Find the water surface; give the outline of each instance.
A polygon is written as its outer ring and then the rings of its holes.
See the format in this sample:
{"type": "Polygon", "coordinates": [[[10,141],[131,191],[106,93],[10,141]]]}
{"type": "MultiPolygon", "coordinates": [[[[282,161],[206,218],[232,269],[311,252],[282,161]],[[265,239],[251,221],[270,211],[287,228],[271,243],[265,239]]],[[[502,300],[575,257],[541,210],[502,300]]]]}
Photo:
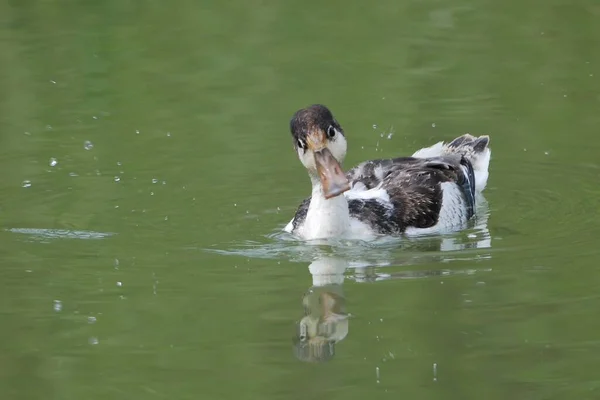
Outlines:
{"type": "Polygon", "coordinates": [[[421,1],[364,3],[332,2],[173,2],[111,0],[102,2],[10,1],[0,4],[0,242],[0,396],[7,399],[304,399],[309,398],[598,399],[598,282],[599,198],[600,54],[597,50],[600,9],[593,0],[530,2],[421,1]],[[464,232],[412,241],[307,246],[279,233],[310,189],[306,174],[293,151],[287,123],[295,110],[316,101],[328,105],[344,127],[349,141],[348,167],[366,159],[412,154],[416,149],[466,133],[491,135],[492,159],[484,220],[464,232]],[[317,322],[322,297],[339,315],[335,354],[327,363],[307,363],[296,358],[293,347],[300,320],[317,322]]]}

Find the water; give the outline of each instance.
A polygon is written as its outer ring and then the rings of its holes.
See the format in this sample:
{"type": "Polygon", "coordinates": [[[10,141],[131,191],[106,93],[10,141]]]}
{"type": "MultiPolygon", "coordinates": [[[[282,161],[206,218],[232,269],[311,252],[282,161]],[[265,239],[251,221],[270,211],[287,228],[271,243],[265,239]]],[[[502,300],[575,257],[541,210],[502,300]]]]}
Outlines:
{"type": "Polygon", "coordinates": [[[151,398],[280,399],[337,398],[544,399],[598,399],[600,383],[597,377],[599,284],[597,239],[600,235],[599,140],[600,70],[598,7],[594,1],[550,2],[544,7],[521,2],[383,1],[366,7],[366,3],[148,2],[5,2],[0,5],[0,157],[3,167],[0,183],[0,397],[10,399],[143,399],[151,398]],[[463,233],[402,242],[302,244],[279,232],[310,188],[305,172],[293,152],[287,124],[294,111],[315,101],[329,105],[347,133],[350,147],[346,167],[366,159],[410,154],[418,148],[465,133],[491,134],[493,154],[483,219],[463,233]],[[298,333],[326,327],[321,345],[303,353],[298,333]],[[301,355],[330,357],[326,363],[305,363],[301,355]]]}

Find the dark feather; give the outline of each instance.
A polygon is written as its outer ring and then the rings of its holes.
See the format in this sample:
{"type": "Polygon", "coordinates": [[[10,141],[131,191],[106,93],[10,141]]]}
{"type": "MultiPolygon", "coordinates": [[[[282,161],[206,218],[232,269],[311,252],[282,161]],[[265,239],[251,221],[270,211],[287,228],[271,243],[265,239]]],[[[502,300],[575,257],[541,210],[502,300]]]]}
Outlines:
{"type": "Polygon", "coordinates": [[[303,223],[306,218],[307,213],[310,205],[311,197],[307,197],[309,198],[304,199],[298,208],[292,223],[293,225],[293,230],[296,230],[303,223]]]}

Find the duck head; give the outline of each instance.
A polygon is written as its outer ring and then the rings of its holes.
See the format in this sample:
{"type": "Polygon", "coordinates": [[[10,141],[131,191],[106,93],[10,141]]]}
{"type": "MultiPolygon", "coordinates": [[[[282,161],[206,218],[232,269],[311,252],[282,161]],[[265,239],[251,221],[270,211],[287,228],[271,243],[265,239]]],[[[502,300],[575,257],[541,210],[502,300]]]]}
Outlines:
{"type": "Polygon", "coordinates": [[[310,175],[314,185],[321,184],[323,195],[327,199],[337,196],[350,189],[350,183],[341,166],[346,154],[347,144],[343,130],[339,123],[334,118],[330,110],[326,106],[315,104],[297,111],[291,119],[290,128],[293,139],[294,146],[300,160],[310,175]]]}

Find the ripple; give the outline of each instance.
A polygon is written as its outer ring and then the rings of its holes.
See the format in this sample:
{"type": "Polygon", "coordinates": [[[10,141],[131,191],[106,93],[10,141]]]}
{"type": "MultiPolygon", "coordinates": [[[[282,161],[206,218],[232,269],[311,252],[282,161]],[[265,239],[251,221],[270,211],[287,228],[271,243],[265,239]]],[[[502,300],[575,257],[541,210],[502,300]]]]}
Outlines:
{"type": "Polygon", "coordinates": [[[491,257],[490,251],[492,239],[488,229],[489,209],[487,201],[483,200],[477,211],[476,216],[471,222],[470,228],[462,231],[444,235],[425,235],[417,237],[395,237],[383,236],[370,241],[336,239],[304,241],[280,229],[264,236],[265,241],[252,241],[236,242],[225,245],[216,245],[202,250],[225,256],[235,256],[262,259],[279,259],[303,263],[312,262],[323,257],[340,257],[347,260],[353,266],[374,266],[407,265],[436,261],[448,262],[455,260],[472,260],[491,257]]]}
{"type": "Polygon", "coordinates": [[[103,239],[117,234],[116,233],[108,232],[99,232],[79,230],[50,229],[36,228],[9,228],[5,231],[31,236],[40,239],[73,239],[92,240],[103,239]]]}
{"type": "MultiPolygon", "coordinates": [[[[600,230],[600,225],[597,213],[600,208],[600,198],[598,188],[598,178],[600,169],[598,165],[583,162],[570,164],[567,169],[562,161],[541,158],[537,161],[520,161],[514,160],[514,164],[505,161],[504,165],[510,165],[510,170],[499,171],[502,182],[495,187],[490,197],[493,197],[495,221],[493,230],[498,239],[512,240],[511,244],[505,243],[509,250],[530,250],[523,255],[533,255],[532,250],[536,250],[535,254],[547,256],[552,254],[563,253],[574,254],[576,246],[588,250],[596,247],[596,238],[600,230]]],[[[536,153],[542,152],[539,148],[536,153]]]]}

